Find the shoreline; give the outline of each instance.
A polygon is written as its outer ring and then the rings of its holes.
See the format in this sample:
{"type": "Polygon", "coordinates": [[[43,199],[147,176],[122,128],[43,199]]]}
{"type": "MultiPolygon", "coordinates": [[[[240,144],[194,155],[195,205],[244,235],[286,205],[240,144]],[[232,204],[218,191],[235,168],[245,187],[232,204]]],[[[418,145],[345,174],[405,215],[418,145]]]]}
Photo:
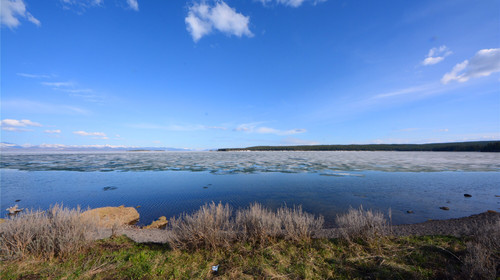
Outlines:
{"type": "MultiPolygon", "coordinates": [[[[485,212],[465,217],[439,220],[431,220],[420,223],[412,224],[407,224],[391,226],[391,235],[399,237],[406,236],[445,235],[459,237],[468,236],[472,233],[478,230],[485,224],[489,224],[500,223],[500,213],[490,210],[485,212]]],[[[138,243],[167,243],[168,237],[168,231],[163,229],[152,229],[134,228],[131,226],[128,228],[123,228],[116,231],[115,234],[120,235],[125,235],[129,238],[138,243]]],[[[339,228],[327,228],[316,232],[313,238],[327,238],[327,239],[340,237],[339,228]]],[[[109,238],[112,234],[112,230],[102,228],[95,240],[109,238]]]]}

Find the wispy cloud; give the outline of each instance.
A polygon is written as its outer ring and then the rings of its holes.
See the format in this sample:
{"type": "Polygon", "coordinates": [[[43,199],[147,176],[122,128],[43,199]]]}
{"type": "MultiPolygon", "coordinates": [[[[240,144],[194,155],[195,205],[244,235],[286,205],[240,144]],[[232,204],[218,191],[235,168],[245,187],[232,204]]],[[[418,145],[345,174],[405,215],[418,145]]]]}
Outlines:
{"type": "Polygon", "coordinates": [[[127,3],[128,5],[132,10],[139,11],[139,6],[137,0],[127,0],[127,3]]]}
{"type": "Polygon", "coordinates": [[[2,100],[1,105],[3,111],[7,110],[13,110],[17,112],[36,113],[44,114],[71,115],[87,115],[91,112],[82,108],[70,105],[60,104],[56,104],[40,102],[22,99],[14,99],[12,100],[2,100]]]}
{"type": "Polygon", "coordinates": [[[223,1],[219,1],[212,6],[204,2],[195,4],[189,8],[188,14],[185,19],[188,31],[191,35],[194,41],[196,42],[206,35],[210,34],[214,29],[228,35],[234,35],[238,37],[247,36],[252,38],[253,34],[249,29],[249,24],[250,18],[240,13],[236,12],[236,10],[230,7],[223,1]]]}
{"type": "Polygon", "coordinates": [[[290,137],[288,137],[284,139],[279,142],[283,145],[316,145],[320,144],[320,142],[308,140],[306,140],[290,137]]]}
{"type": "Polygon", "coordinates": [[[474,78],[491,75],[493,73],[500,71],[500,47],[495,49],[483,49],[477,52],[470,60],[466,60],[460,63],[456,64],[450,72],[445,74],[442,78],[441,81],[444,85],[451,81],[455,80],[459,82],[467,82],[470,78],[474,78]]]}
{"type": "Polygon", "coordinates": [[[251,123],[247,124],[240,124],[233,130],[236,131],[251,133],[265,134],[286,135],[290,135],[304,133],[308,131],[305,129],[299,129],[281,130],[262,126],[258,126],[259,123],[251,123]]]}
{"type": "Polygon", "coordinates": [[[423,60],[421,64],[425,66],[432,65],[436,64],[444,60],[444,58],[452,54],[452,52],[444,45],[438,48],[436,47],[429,50],[427,57],[423,60]]]}
{"type": "Polygon", "coordinates": [[[167,125],[163,125],[147,123],[135,123],[137,124],[132,124],[128,125],[129,127],[141,129],[165,130],[172,131],[189,131],[212,130],[227,130],[227,128],[222,126],[211,126],[196,124],[195,125],[189,124],[178,125],[178,124],[167,125]]]}
{"type": "Polygon", "coordinates": [[[105,140],[109,139],[105,133],[101,132],[93,132],[79,131],[75,131],[72,133],[77,135],[84,136],[90,136],[94,139],[101,139],[105,140]]]}
{"type": "Polygon", "coordinates": [[[0,15],[1,25],[7,26],[11,29],[18,27],[21,24],[20,19],[25,19],[29,21],[38,26],[41,25],[40,21],[34,17],[31,13],[27,11],[26,6],[23,0],[0,0],[0,15]]]}
{"type": "Polygon", "coordinates": [[[42,127],[41,123],[34,122],[26,119],[22,120],[10,119],[5,119],[0,122],[0,125],[2,129],[2,130],[9,131],[28,131],[30,130],[25,127],[42,127]]]}
{"type": "MultiPolygon", "coordinates": [[[[64,9],[70,9],[74,10],[79,13],[85,12],[87,9],[97,7],[103,7],[104,0],[61,0],[64,9]]],[[[120,0],[127,4],[127,7],[135,11],[139,11],[139,7],[138,2],[137,0],[120,0]]]]}
{"type": "Polygon", "coordinates": [[[20,73],[15,73],[19,76],[27,78],[40,79],[46,79],[51,78],[54,76],[52,75],[36,74],[20,73]]]}
{"type": "Polygon", "coordinates": [[[61,130],[57,129],[55,130],[45,130],[44,133],[54,134],[58,134],[61,133],[61,130]]]}
{"type": "Polygon", "coordinates": [[[66,87],[70,87],[74,86],[74,83],[69,81],[67,82],[42,82],[41,84],[45,86],[56,87],[54,88],[66,87]]]}
{"type": "Polygon", "coordinates": [[[312,2],[313,5],[315,5],[319,3],[327,1],[328,0],[255,0],[259,2],[260,2],[264,5],[275,4],[279,4],[292,7],[296,7],[295,8],[300,6],[305,2],[312,2]]]}

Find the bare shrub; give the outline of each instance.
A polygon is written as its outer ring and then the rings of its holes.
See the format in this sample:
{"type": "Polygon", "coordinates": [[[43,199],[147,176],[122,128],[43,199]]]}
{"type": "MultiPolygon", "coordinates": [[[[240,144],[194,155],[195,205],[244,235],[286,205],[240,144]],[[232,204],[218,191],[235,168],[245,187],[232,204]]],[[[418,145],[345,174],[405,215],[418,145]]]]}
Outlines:
{"type": "Polygon", "coordinates": [[[345,240],[349,242],[359,239],[370,243],[375,239],[386,235],[389,229],[387,221],[384,217],[383,213],[370,210],[364,210],[362,206],[358,209],[350,208],[347,213],[341,215],[337,215],[336,222],[340,229],[341,237],[345,240]]]}
{"type": "Polygon", "coordinates": [[[236,218],[236,222],[238,226],[239,238],[242,241],[246,241],[254,243],[260,243],[264,244],[278,237],[282,232],[282,224],[280,219],[275,213],[258,203],[253,203],[246,209],[241,209],[237,211],[236,218]]]}
{"type": "Polygon", "coordinates": [[[190,215],[185,213],[178,218],[172,218],[168,224],[170,244],[175,248],[184,249],[194,249],[205,248],[212,249],[229,246],[236,241],[266,244],[278,238],[283,238],[296,241],[309,241],[315,231],[322,228],[324,221],[323,217],[317,218],[313,215],[302,211],[301,206],[292,208],[282,207],[276,213],[257,203],[252,204],[247,208],[238,210],[234,219],[232,209],[227,205],[213,203],[202,206],[197,212],[190,215]]]}
{"type": "Polygon", "coordinates": [[[232,218],[233,210],[228,204],[224,205],[222,203],[216,204],[213,202],[203,206],[197,211],[191,215],[184,213],[177,220],[174,216],[169,222],[170,234],[170,243],[173,247],[181,249],[195,249],[202,248],[213,249],[221,247],[229,247],[236,234],[234,230],[235,226],[234,219],[232,218]]]}
{"type": "Polygon", "coordinates": [[[285,240],[286,239],[296,241],[305,241],[310,240],[314,233],[322,228],[324,223],[324,219],[321,215],[317,218],[313,215],[309,213],[303,211],[301,206],[294,206],[293,208],[281,207],[277,212],[277,217],[281,222],[285,240]]]}
{"type": "Polygon", "coordinates": [[[5,259],[14,258],[20,258],[30,255],[44,258],[48,258],[57,256],[63,258],[87,246],[94,236],[91,235],[97,232],[97,220],[93,217],[82,217],[80,209],[69,209],[56,204],[46,211],[36,211],[30,210],[7,220],[1,227],[0,238],[0,256],[5,259]]]}
{"type": "Polygon", "coordinates": [[[500,220],[492,223],[487,223],[476,229],[470,241],[466,243],[466,251],[464,259],[463,276],[467,279],[495,279],[497,272],[497,266],[500,262],[500,220]]]}

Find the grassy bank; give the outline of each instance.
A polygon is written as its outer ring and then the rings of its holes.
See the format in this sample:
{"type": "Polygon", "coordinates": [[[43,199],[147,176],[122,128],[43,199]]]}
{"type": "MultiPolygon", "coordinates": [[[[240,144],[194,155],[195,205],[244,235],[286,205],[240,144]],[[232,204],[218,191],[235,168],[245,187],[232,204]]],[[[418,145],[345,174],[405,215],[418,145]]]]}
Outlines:
{"type": "Polygon", "coordinates": [[[173,250],[168,245],[154,244],[138,244],[123,236],[94,242],[88,249],[63,259],[59,258],[42,259],[31,257],[21,260],[1,262],[1,279],[57,279],[61,278],[74,279],[203,279],[215,277],[225,279],[281,278],[286,279],[350,279],[354,278],[387,279],[418,279],[457,278],[464,274],[462,259],[466,253],[465,240],[446,236],[438,236],[391,238],[381,240],[375,244],[369,244],[362,242],[347,243],[339,240],[315,239],[309,242],[298,242],[279,240],[265,246],[253,246],[248,243],[236,243],[227,249],[173,250]],[[218,276],[211,272],[211,265],[220,265],[218,276]]]}
{"type": "Polygon", "coordinates": [[[314,234],[323,224],[323,219],[304,212],[300,207],[288,208],[284,207],[272,212],[258,203],[235,212],[227,205],[211,203],[203,206],[196,212],[171,219],[164,234],[170,238],[166,244],[137,243],[124,236],[116,236],[102,240],[94,240],[88,233],[98,229],[96,220],[84,215],[79,211],[56,206],[46,211],[32,211],[18,216],[2,224],[0,234],[0,279],[205,279],[209,278],[228,279],[448,279],[494,279],[499,275],[500,261],[500,234],[497,223],[485,223],[477,233],[467,237],[434,236],[391,237],[391,228],[381,213],[362,209],[351,209],[346,213],[338,216],[336,222],[341,228],[340,237],[334,239],[314,238],[314,234]],[[210,268],[217,264],[220,268],[215,275],[210,268]]]}

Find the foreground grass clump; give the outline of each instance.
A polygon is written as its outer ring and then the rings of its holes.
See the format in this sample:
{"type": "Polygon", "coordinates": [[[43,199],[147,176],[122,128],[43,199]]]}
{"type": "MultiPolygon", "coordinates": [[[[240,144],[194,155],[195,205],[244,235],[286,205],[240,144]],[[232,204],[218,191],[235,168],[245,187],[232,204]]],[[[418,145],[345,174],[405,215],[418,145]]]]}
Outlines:
{"type": "Polygon", "coordinates": [[[213,202],[203,206],[197,211],[192,214],[184,214],[177,218],[172,218],[169,223],[170,244],[175,248],[182,249],[208,249],[227,248],[236,242],[249,242],[253,244],[266,244],[279,238],[298,242],[309,241],[315,232],[322,228],[324,221],[323,217],[316,217],[311,214],[304,212],[300,206],[291,208],[283,207],[279,208],[276,213],[257,203],[252,204],[247,208],[237,210],[235,216],[233,210],[229,205],[217,204],[213,202]]]}
{"type": "Polygon", "coordinates": [[[224,249],[200,249],[195,251],[175,250],[164,244],[138,244],[124,236],[94,242],[90,248],[68,257],[64,261],[58,258],[44,259],[33,257],[22,260],[5,261],[0,264],[0,279],[44,279],[48,278],[91,279],[205,279],[209,278],[230,279],[278,278],[293,279],[430,279],[442,278],[456,279],[461,277],[461,263],[458,258],[462,256],[465,249],[464,241],[455,237],[439,236],[397,238],[387,238],[375,255],[372,248],[363,243],[354,242],[350,244],[336,240],[314,239],[309,242],[297,242],[281,239],[263,246],[255,246],[247,242],[237,242],[224,249]],[[211,274],[211,265],[220,265],[218,275],[211,274]]]}
{"type": "Polygon", "coordinates": [[[56,204],[46,211],[35,211],[31,210],[20,214],[8,220],[2,226],[2,231],[0,234],[0,259],[7,259],[24,258],[28,256],[35,256],[39,258],[64,257],[71,255],[83,249],[89,245],[92,239],[92,235],[97,231],[97,222],[96,217],[82,217],[80,209],[68,209],[56,204]]]}

